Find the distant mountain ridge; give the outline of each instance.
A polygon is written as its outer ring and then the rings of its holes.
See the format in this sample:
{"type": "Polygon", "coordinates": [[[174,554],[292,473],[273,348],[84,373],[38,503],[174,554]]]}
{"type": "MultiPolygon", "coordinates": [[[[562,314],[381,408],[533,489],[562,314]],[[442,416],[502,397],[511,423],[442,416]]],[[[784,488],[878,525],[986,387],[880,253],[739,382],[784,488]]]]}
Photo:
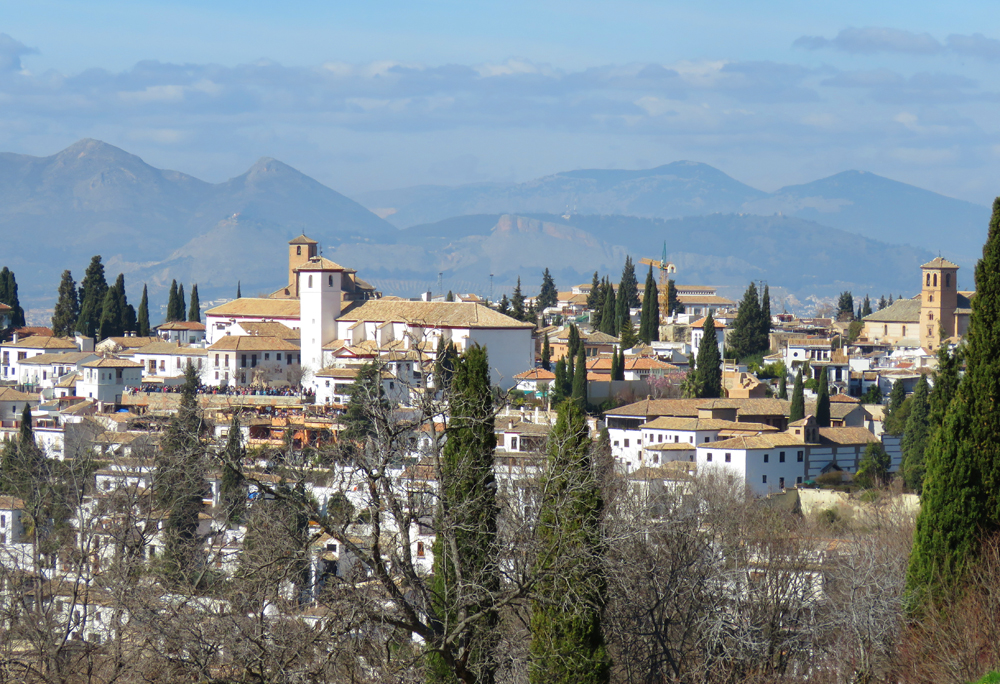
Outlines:
{"type": "Polygon", "coordinates": [[[403,229],[460,215],[511,213],[519,214],[618,215],[665,219],[721,213],[780,214],[794,216],[860,234],[879,241],[906,244],[944,254],[964,266],[973,265],[986,238],[990,209],[862,171],[849,171],[805,184],[788,186],[769,194],[755,189],[706,164],[682,161],[644,170],[585,170],[564,172],[522,183],[471,185],[453,187],[423,186],[358,195],[358,200],[403,229]]]}

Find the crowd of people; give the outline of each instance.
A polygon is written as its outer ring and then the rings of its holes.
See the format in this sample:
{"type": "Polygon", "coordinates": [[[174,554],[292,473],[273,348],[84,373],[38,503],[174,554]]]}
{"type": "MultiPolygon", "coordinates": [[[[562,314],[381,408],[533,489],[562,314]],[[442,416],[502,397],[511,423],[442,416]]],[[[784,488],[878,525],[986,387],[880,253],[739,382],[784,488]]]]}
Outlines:
{"type": "MultiPolygon", "coordinates": [[[[297,387],[256,387],[212,386],[198,385],[197,394],[204,394],[230,396],[253,396],[294,397],[310,400],[315,397],[313,391],[297,387]]],[[[156,383],[144,383],[137,388],[127,388],[127,394],[148,393],[181,393],[183,385],[163,385],[156,383]]]]}

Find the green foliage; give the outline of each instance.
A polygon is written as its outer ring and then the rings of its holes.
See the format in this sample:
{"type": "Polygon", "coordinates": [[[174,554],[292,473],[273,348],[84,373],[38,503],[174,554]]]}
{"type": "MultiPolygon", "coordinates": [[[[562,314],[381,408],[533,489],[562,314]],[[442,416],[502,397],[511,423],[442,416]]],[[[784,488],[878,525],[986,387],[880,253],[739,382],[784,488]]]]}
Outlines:
{"type": "Polygon", "coordinates": [[[583,410],[587,407],[587,364],[584,346],[580,345],[577,354],[572,384],[572,392],[571,399],[583,410]]]}
{"type": "Polygon", "coordinates": [[[241,284],[239,280],[238,279],[238,284],[237,288],[236,299],[238,299],[242,297],[241,290],[241,284]]]}
{"type": "Polygon", "coordinates": [[[221,504],[227,521],[232,528],[243,521],[247,498],[247,487],[242,471],[242,465],[246,454],[243,442],[238,412],[234,412],[230,425],[228,437],[222,460],[222,472],[220,486],[220,494],[221,504]]]}
{"type": "Polygon", "coordinates": [[[821,371],[818,381],[818,389],[815,420],[818,427],[830,427],[830,400],[827,368],[825,366],[821,371]]]}
{"type": "Polygon", "coordinates": [[[930,396],[929,404],[930,408],[929,422],[932,427],[932,436],[939,430],[943,423],[948,408],[956,395],[960,380],[960,369],[962,361],[961,349],[957,348],[952,352],[944,345],[940,345],[937,351],[938,364],[934,381],[934,389],[930,396]]]}
{"type": "Polygon", "coordinates": [[[794,422],[803,419],[805,415],[804,388],[802,368],[800,367],[797,372],[794,383],[790,408],[789,422],[794,422]]]}
{"type": "Polygon", "coordinates": [[[782,374],[779,380],[779,384],[778,399],[784,400],[788,400],[787,387],[787,378],[786,374],[782,374]]]}
{"type": "Polygon", "coordinates": [[[553,384],[551,398],[553,406],[557,406],[572,394],[572,376],[568,374],[567,365],[565,358],[560,358],[555,365],[555,378],[553,384]]]}
{"type": "Polygon", "coordinates": [[[504,315],[511,315],[511,311],[510,302],[508,299],[506,294],[503,294],[497,306],[497,311],[504,315]]]}
{"type": "Polygon", "coordinates": [[[881,404],[883,399],[882,393],[879,385],[877,383],[870,385],[861,398],[863,404],[881,404]]]}
{"type": "Polygon", "coordinates": [[[863,321],[857,320],[849,324],[846,336],[848,341],[851,343],[855,342],[860,336],[864,328],[864,324],[863,321]]]}
{"type": "Polygon", "coordinates": [[[477,674],[478,681],[492,682],[496,666],[492,655],[499,615],[491,607],[491,600],[500,584],[496,542],[498,510],[493,466],[495,445],[494,422],[495,414],[486,349],[474,345],[459,359],[450,394],[450,418],[441,462],[440,497],[434,552],[431,607],[440,636],[452,636],[448,644],[439,639],[429,641],[428,669],[430,681],[455,681],[455,674],[440,653],[445,650],[456,656],[459,648],[469,651],[463,667],[477,674]],[[454,638],[460,617],[481,612],[483,617],[464,628],[461,639],[454,638]]]}
{"type": "Polygon", "coordinates": [[[926,377],[922,375],[909,401],[910,407],[901,444],[903,453],[902,472],[906,486],[917,493],[922,491],[925,470],[925,449],[931,435],[929,389],[926,377]]]}
{"type": "Polygon", "coordinates": [[[619,368],[619,356],[617,351],[612,351],[612,363],[611,367],[610,376],[612,381],[618,380],[619,368]]]}
{"type": "Polygon", "coordinates": [[[76,284],[69,270],[63,270],[58,291],[58,298],[51,321],[51,326],[56,336],[70,336],[75,332],[77,320],[79,316],[79,302],[76,284]]]}
{"type": "Polygon", "coordinates": [[[176,279],[172,281],[169,291],[166,315],[166,322],[181,320],[183,309],[178,297],[178,287],[176,279]]]}
{"type": "Polygon", "coordinates": [[[636,333],[635,326],[628,316],[622,322],[619,335],[620,348],[625,349],[630,349],[640,342],[640,338],[636,333]]]}
{"type": "Polygon", "coordinates": [[[837,307],[837,320],[842,321],[850,321],[855,319],[855,313],[852,292],[846,291],[840,294],[837,307]]]}
{"type": "Polygon", "coordinates": [[[768,333],[770,326],[770,316],[764,322],[758,291],[755,285],[752,281],[747,288],[738,309],[737,316],[733,324],[733,330],[728,339],[728,350],[734,358],[741,360],[765,353],[769,347],[768,333]]]}
{"type": "Polygon", "coordinates": [[[668,292],[667,297],[668,315],[672,315],[675,313],[680,312],[683,308],[678,298],[675,281],[668,278],[667,287],[668,292]]]}
{"type": "Polygon", "coordinates": [[[6,304],[13,309],[10,323],[11,327],[21,327],[25,325],[24,311],[19,302],[18,289],[14,272],[5,266],[0,272],[0,303],[6,304]]]}
{"type": "Polygon", "coordinates": [[[539,310],[543,310],[547,308],[556,306],[558,301],[558,292],[553,278],[547,267],[543,272],[542,284],[536,300],[539,310]]]}
{"type": "Polygon", "coordinates": [[[906,394],[904,385],[902,380],[897,380],[893,385],[889,398],[889,402],[887,407],[884,412],[883,426],[885,433],[896,436],[902,434],[905,428],[907,416],[909,412],[909,407],[906,403],[906,394]]]}
{"type": "Polygon", "coordinates": [[[551,371],[551,353],[548,334],[543,335],[541,353],[540,357],[541,367],[547,371],[551,371]]]}
{"type": "Polygon", "coordinates": [[[541,490],[544,494],[539,514],[538,536],[539,550],[534,570],[538,581],[536,599],[532,602],[529,682],[533,684],[605,684],[610,678],[610,662],[601,629],[601,612],[605,601],[606,581],[603,575],[601,521],[603,502],[594,474],[589,436],[584,415],[574,403],[566,403],[561,407],[548,441],[548,462],[541,490]]]}
{"type": "Polygon", "coordinates": [[[917,595],[941,596],[959,589],[966,569],[977,560],[982,540],[996,536],[1000,529],[1000,415],[996,408],[1000,400],[1000,291],[1000,197],[994,202],[987,240],[975,272],[976,290],[963,354],[967,370],[947,408],[942,426],[925,450],[926,474],[908,576],[908,588],[917,595]]]}
{"type": "Polygon", "coordinates": [[[602,313],[600,327],[600,331],[610,335],[615,336],[617,332],[616,324],[617,314],[617,305],[615,292],[613,287],[610,283],[606,282],[604,286],[605,294],[605,298],[602,307],[602,313]]]}
{"type": "Polygon", "coordinates": [[[624,298],[624,306],[625,310],[638,307],[640,302],[638,287],[634,264],[630,256],[627,256],[623,270],[619,288],[619,296],[624,298]]]}
{"type": "Polygon", "coordinates": [[[860,318],[863,318],[873,313],[871,302],[867,293],[861,306],[860,318]]]}
{"type": "Polygon", "coordinates": [[[144,337],[150,335],[150,324],[148,304],[148,295],[146,286],[144,283],[142,296],[138,312],[137,321],[137,334],[144,337]]]}
{"type": "Polygon", "coordinates": [[[602,305],[604,294],[602,285],[597,271],[594,271],[590,292],[587,297],[587,309],[593,312],[597,312],[602,305]]]}
{"type": "Polygon", "coordinates": [[[778,361],[762,365],[756,362],[752,362],[748,364],[748,370],[760,379],[764,379],[785,378],[788,373],[787,368],[783,361],[778,361]]]}
{"type": "Polygon", "coordinates": [[[88,267],[80,287],[80,313],[77,323],[77,331],[88,337],[94,337],[98,332],[102,317],[102,310],[108,288],[100,255],[95,255],[88,267]]]}
{"type": "Polygon", "coordinates": [[[650,265],[645,282],[640,315],[639,338],[646,344],[659,340],[659,322],[660,318],[658,289],[654,279],[652,266],[650,265]]]}
{"type": "Polygon", "coordinates": [[[761,299],[761,305],[759,337],[762,350],[765,354],[770,351],[771,311],[771,300],[769,290],[769,286],[765,283],[761,299]]]}
{"type": "Polygon", "coordinates": [[[722,372],[721,365],[722,361],[718,345],[718,340],[713,317],[710,312],[705,319],[703,328],[704,332],[699,346],[696,364],[695,390],[697,398],[718,398],[722,396],[722,372]]]}
{"type": "Polygon", "coordinates": [[[382,367],[376,360],[363,365],[359,370],[357,375],[349,390],[349,398],[345,412],[341,419],[344,428],[341,433],[341,438],[349,442],[361,442],[375,434],[375,415],[386,402],[381,376],[382,367]]]}
{"type": "Polygon", "coordinates": [[[114,288],[110,288],[106,293],[102,308],[102,313],[99,331],[98,338],[102,340],[114,336],[122,336],[124,333],[122,326],[123,313],[120,307],[120,300],[114,288]]]}
{"type": "Polygon", "coordinates": [[[193,284],[192,289],[187,320],[190,322],[201,322],[200,301],[198,291],[198,284],[193,284]]]}
{"type": "Polygon", "coordinates": [[[854,478],[855,482],[861,486],[870,488],[884,486],[888,481],[891,458],[885,450],[881,442],[872,442],[867,445],[854,478]]]}
{"type": "Polygon", "coordinates": [[[575,358],[582,344],[581,338],[578,329],[575,324],[570,323],[567,341],[567,352],[570,362],[575,358]]]}
{"type": "Polygon", "coordinates": [[[522,292],[520,276],[518,277],[516,285],[511,298],[511,311],[510,315],[517,320],[524,321],[526,314],[525,303],[525,298],[522,292]]]}

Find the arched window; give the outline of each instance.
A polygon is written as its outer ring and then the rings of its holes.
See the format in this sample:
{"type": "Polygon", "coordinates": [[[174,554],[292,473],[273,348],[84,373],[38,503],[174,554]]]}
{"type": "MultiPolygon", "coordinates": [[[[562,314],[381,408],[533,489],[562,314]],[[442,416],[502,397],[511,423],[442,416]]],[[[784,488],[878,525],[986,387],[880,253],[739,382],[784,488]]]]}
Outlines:
{"type": "Polygon", "coordinates": [[[926,285],[929,286],[930,286],[931,282],[931,276],[928,272],[928,274],[926,274],[926,285]]]}
{"type": "Polygon", "coordinates": [[[938,278],[937,274],[934,274],[933,277],[933,286],[935,286],[935,288],[938,284],[938,278]]]}
{"type": "Polygon", "coordinates": [[[902,327],[902,336],[905,337],[906,335],[906,327],[904,324],[902,327]]]}
{"type": "Polygon", "coordinates": [[[932,311],[930,312],[928,312],[928,318],[929,320],[933,320],[934,319],[934,315],[932,311]]]}
{"type": "Polygon", "coordinates": [[[929,294],[928,297],[928,302],[932,302],[934,301],[934,297],[933,294],[929,294]]]}
{"type": "Polygon", "coordinates": [[[308,278],[307,284],[308,288],[312,288],[313,284],[313,279],[312,275],[309,275],[308,278]]]}
{"type": "Polygon", "coordinates": [[[333,278],[332,274],[328,276],[328,286],[332,287],[333,285],[333,278]]]}
{"type": "Polygon", "coordinates": [[[945,274],[945,287],[951,288],[951,274],[945,274]]]}
{"type": "Polygon", "coordinates": [[[301,256],[301,246],[297,246],[296,249],[296,254],[297,256],[301,256]]]}

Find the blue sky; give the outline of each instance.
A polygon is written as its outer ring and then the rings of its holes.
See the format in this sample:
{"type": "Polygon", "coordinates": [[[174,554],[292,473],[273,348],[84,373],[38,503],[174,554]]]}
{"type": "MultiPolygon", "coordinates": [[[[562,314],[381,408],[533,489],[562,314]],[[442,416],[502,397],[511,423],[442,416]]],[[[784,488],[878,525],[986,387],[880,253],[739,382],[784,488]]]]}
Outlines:
{"type": "Polygon", "coordinates": [[[140,155],[150,163],[217,182],[241,173],[261,155],[279,158],[346,194],[416,184],[521,180],[581,167],[644,168],[683,159],[701,160],[763,190],[804,182],[848,169],[863,169],[985,205],[997,194],[1000,175],[1000,13],[988,3],[764,2],[380,2],[69,2],[38,0],[5,7],[0,16],[0,150],[47,156],[83,137],[99,138],[140,155]]]}

